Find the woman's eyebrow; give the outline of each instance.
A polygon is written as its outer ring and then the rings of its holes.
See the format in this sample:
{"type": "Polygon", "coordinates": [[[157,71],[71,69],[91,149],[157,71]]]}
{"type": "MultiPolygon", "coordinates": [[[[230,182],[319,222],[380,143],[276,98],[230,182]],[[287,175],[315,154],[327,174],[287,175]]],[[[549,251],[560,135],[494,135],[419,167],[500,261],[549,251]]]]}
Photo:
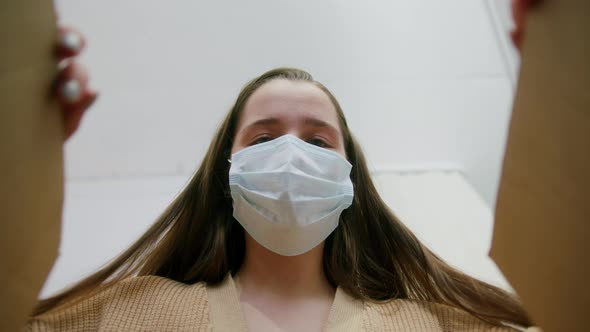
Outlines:
{"type": "Polygon", "coordinates": [[[337,134],[340,134],[340,130],[339,130],[334,126],[329,123],[322,120],[310,117],[306,117],[303,121],[304,124],[310,126],[321,128],[327,128],[337,134]]]}
{"type": "Polygon", "coordinates": [[[280,120],[277,118],[264,118],[253,122],[247,125],[240,130],[241,131],[245,131],[254,127],[260,126],[275,125],[279,124],[280,120]]]}

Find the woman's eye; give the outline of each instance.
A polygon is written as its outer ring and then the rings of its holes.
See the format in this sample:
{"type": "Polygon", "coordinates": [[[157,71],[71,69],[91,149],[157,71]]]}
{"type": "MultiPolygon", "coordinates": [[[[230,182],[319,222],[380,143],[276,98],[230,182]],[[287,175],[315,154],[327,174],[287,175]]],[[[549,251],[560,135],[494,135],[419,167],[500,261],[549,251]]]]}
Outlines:
{"type": "Polygon", "coordinates": [[[271,137],[267,136],[263,136],[261,137],[257,138],[252,142],[252,146],[253,145],[259,144],[270,141],[273,139],[271,137]]]}
{"type": "Polygon", "coordinates": [[[328,146],[325,141],[321,140],[323,139],[316,139],[318,138],[314,139],[308,140],[308,143],[314,145],[315,145],[319,147],[324,148],[328,147],[328,146]]]}

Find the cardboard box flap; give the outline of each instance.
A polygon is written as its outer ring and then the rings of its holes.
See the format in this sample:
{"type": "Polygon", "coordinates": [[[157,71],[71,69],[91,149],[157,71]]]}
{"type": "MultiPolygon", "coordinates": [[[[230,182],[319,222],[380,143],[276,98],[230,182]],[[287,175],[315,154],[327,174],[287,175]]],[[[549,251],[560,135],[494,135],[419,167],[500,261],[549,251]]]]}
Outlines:
{"type": "Polygon", "coordinates": [[[63,166],[62,155],[63,133],[60,109],[49,98],[50,85],[57,68],[53,53],[56,35],[55,15],[52,1],[4,0],[0,2],[0,41],[2,48],[0,55],[0,152],[2,159],[0,166],[0,219],[0,323],[3,331],[15,331],[22,327],[36,302],[40,290],[57,256],[59,239],[63,196],[63,166]]]}
{"type": "Polygon", "coordinates": [[[590,20],[590,2],[586,0],[543,1],[527,18],[526,33],[523,46],[521,72],[513,111],[496,209],[494,234],[491,255],[519,295],[536,324],[546,331],[590,331],[590,273],[588,253],[590,253],[590,20]]]}

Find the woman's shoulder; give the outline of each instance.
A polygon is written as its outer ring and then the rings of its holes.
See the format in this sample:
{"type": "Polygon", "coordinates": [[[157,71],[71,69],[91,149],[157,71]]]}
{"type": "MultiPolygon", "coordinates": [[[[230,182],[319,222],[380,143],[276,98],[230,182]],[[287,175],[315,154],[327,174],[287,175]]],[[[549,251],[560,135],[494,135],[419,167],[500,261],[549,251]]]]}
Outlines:
{"type": "Polygon", "coordinates": [[[198,326],[206,327],[208,323],[208,303],[205,283],[187,284],[159,276],[141,276],[126,279],[118,282],[90,296],[65,304],[43,314],[35,317],[29,323],[28,330],[35,331],[80,331],[97,330],[106,327],[116,330],[136,331],[143,330],[182,330],[189,325],[193,327],[198,326]]]}
{"type": "Polygon", "coordinates": [[[152,306],[156,304],[161,308],[178,306],[177,304],[185,299],[190,299],[190,304],[195,304],[207,301],[205,283],[201,282],[192,284],[188,284],[176,281],[168,278],[157,276],[139,276],[121,280],[113,285],[103,290],[84,300],[90,302],[97,302],[104,307],[113,307],[118,308],[123,305],[129,306],[128,310],[144,311],[144,306],[152,306]]]}
{"type": "Polygon", "coordinates": [[[368,317],[366,321],[371,325],[376,324],[383,326],[394,326],[399,330],[441,331],[508,332],[518,331],[517,329],[509,327],[500,327],[491,325],[480,320],[467,312],[451,306],[443,304],[425,301],[404,299],[397,299],[389,301],[376,303],[368,302],[365,303],[366,312],[368,317]]]}
{"type": "Polygon", "coordinates": [[[189,284],[158,276],[140,276],[126,279],[119,282],[110,289],[105,290],[105,295],[108,299],[110,304],[117,306],[131,303],[136,304],[135,309],[139,311],[146,310],[141,306],[152,306],[156,303],[160,308],[181,309],[180,305],[203,305],[207,303],[206,288],[206,284],[203,282],[189,284]]]}
{"type": "Polygon", "coordinates": [[[206,295],[206,283],[201,282],[190,284],[159,276],[151,276],[141,276],[128,278],[120,281],[106,291],[112,296],[127,298],[147,299],[154,298],[174,298],[178,296],[183,296],[206,295]]]}

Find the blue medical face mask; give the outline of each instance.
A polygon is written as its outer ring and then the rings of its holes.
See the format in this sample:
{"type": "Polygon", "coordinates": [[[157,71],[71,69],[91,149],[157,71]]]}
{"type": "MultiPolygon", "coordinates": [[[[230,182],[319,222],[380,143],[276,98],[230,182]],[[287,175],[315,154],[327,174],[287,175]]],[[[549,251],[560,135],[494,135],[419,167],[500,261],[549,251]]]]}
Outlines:
{"type": "Polygon", "coordinates": [[[258,243],[275,253],[286,256],[293,256],[303,254],[321,243],[337,228],[341,212],[352,204],[353,196],[353,186],[350,178],[351,164],[338,153],[307,143],[292,135],[285,135],[271,141],[248,147],[232,155],[229,181],[233,203],[233,216],[258,243]]]}

